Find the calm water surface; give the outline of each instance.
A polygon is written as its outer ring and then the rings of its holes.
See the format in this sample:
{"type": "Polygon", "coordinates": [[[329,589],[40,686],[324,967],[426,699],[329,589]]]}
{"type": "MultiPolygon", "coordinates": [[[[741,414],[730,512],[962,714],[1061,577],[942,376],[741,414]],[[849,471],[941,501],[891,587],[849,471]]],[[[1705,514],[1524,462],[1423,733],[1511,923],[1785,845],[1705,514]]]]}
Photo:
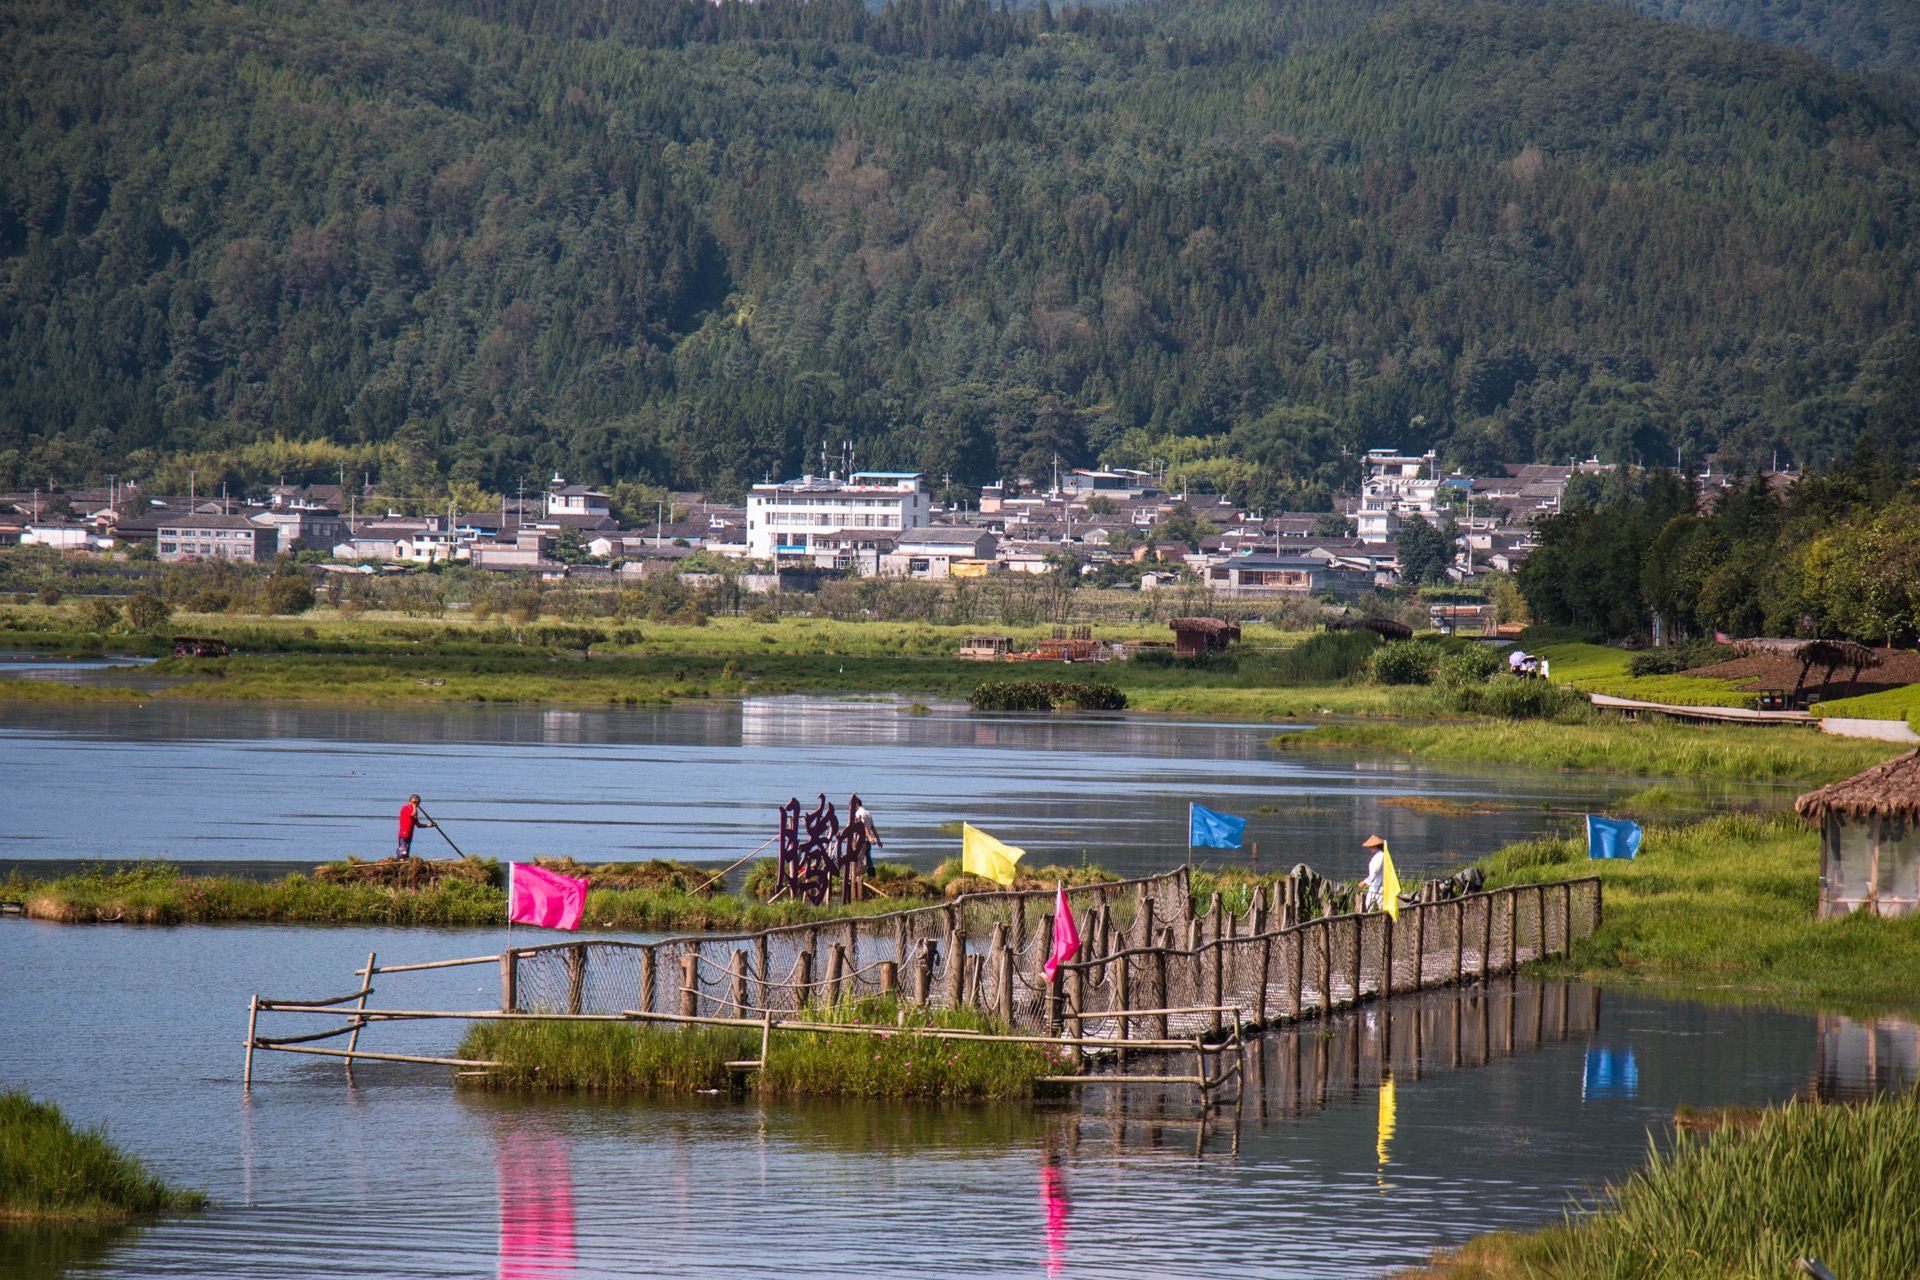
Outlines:
{"type": "MultiPolygon", "coordinates": [[[[840,809],[856,790],[876,813],[889,855],[928,868],[959,850],[941,825],[967,820],[1029,850],[1028,865],[1091,859],[1128,874],[1144,874],[1184,860],[1188,801],[1243,815],[1264,867],[1302,862],[1347,877],[1365,867],[1359,841],[1375,831],[1388,837],[1402,866],[1420,872],[1451,867],[1516,838],[1571,830],[1583,810],[1613,808],[1654,780],[1513,770],[1445,770],[1337,754],[1270,750],[1276,726],[1117,716],[981,716],[951,705],[917,716],[900,703],[774,697],[642,711],[482,707],[368,708],[163,702],[117,707],[0,704],[0,789],[6,793],[0,860],[162,857],[183,861],[293,863],[390,853],[398,804],[416,790],[465,852],[512,859],[554,853],[593,862],[663,856],[731,862],[774,834],[779,803],[826,793],[840,809]]],[[[1765,788],[1669,783],[1703,808],[1786,795],[1765,788]]],[[[415,851],[447,852],[433,832],[421,832],[415,851]]]]}
{"type": "MultiPolygon", "coordinates": [[[[444,1069],[363,1064],[350,1088],[337,1062],[260,1054],[251,1097],[239,1089],[248,994],[316,998],[344,991],[370,949],[386,964],[488,952],[505,940],[499,932],[249,927],[65,927],[0,920],[8,981],[0,986],[0,1078],[56,1099],[83,1123],[100,1122],[167,1176],[212,1194],[210,1213],[113,1236],[51,1257],[17,1241],[0,1252],[0,1274],[47,1275],[56,1261],[87,1275],[442,1276],[567,1277],[654,1275],[1329,1276],[1379,1274],[1487,1229],[1539,1225],[1587,1188],[1639,1165],[1649,1133],[1678,1106],[1776,1102],[1808,1087],[1870,1088],[1873,1062],[1911,1058],[1912,1024],[1863,1028],[1803,1014],[1526,984],[1429,995],[1394,1018],[1389,1053],[1378,1009],[1262,1042],[1243,1099],[1205,1127],[1190,1097],[1090,1089],[1080,1101],[1039,1107],[802,1106],[715,1099],[676,1104],[512,1100],[455,1093],[444,1069]]],[[[496,997],[485,969],[389,977],[388,1006],[476,1007],[496,997]]],[[[446,1052],[457,1041],[457,1024],[375,1028],[362,1047],[446,1052]]]]}

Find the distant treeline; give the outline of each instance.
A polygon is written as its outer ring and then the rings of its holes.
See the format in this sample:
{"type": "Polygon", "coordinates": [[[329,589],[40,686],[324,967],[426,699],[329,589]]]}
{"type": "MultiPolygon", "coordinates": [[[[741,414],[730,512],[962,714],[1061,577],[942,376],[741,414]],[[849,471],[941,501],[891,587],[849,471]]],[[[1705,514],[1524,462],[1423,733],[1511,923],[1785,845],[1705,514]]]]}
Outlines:
{"type": "Polygon", "coordinates": [[[1920,412],[1920,132],[1894,100],[1813,57],[1597,5],[1385,5],[1366,0],[1007,10],[976,0],[913,0],[870,11],[854,0],[628,0],[104,4],[13,4],[0,28],[0,485],[79,484],[117,474],[182,488],[375,475],[396,495],[509,491],[553,473],[734,492],[764,476],[815,468],[851,440],[858,466],[919,468],[958,486],[1089,462],[1154,465],[1253,505],[1324,506],[1370,446],[1439,447],[1449,466],[1590,455],[1636,463],[1845,459],[1862,432],[1911,459],[1920,412]]]}
{"type": "Polygon", "coordinates": [[[1580,477],[1567,490],[1562,512],[1539,525],[1540,546],[1519,570],[1519,583],[1537,622],[1613,638],[1649,634],[1656,613],[1675,639],[1713,634],[1840,637],[1881,645],[1911,645],[1920,633],[1920,486],[1907,467],[1864,446],[1849,465],[1780,490],[1761,475],[1723,489],[1703,513],[1692,481],[1665,470],[1618,471],[1604,478],[1580,477]]]}

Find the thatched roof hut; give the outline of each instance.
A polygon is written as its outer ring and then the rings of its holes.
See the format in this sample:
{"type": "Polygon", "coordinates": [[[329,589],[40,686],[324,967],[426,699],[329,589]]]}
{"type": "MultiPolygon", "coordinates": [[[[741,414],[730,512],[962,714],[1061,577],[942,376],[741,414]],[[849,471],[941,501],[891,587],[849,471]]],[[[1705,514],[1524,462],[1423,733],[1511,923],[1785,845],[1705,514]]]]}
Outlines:
{"type": "Polygon", "coordinates": [[[1326,631],[1343,631],[1372,630],[1385,642],[1410,640],[1414,634],[1413,628],[1403,623],[1390,619],[1375,617],[1337,618],[1326,622],[1326,631]]]}
{"type": "Polygon", "coordinates": [[[1834,672],[1843,666],[1852,668],[1852,681],[1857,683],[1861,669],[1877,668],[1883,663],[1880,653],[1867,646],[1852,641],[1821,639],[1751,638],[1731,642],[1735,651],[1746,657],[1779,657],[1799,662],[1801,671],[1792,693],[1796,699],[1805,685],[1810,669],[1816,665],[1825,668],[1823,684],[1831,682],[1834,672]]]}
{"type": "Polygon", "coordinates": [[[1920,822],[1920,748],[1892,760],[1798,797],[1795,803],[1796,812],[1812,823],[1824,823],[1832,815],[1839,814],[1855,822],[1863,823],[1873,817],[1894,818],[1907,823],[1920,822]]]}
{"type": "Polygon", "coordinates": [[[1799,797],[1794,808],[1804,818],[1822,829],[1820,913],[1823,918],[1866,909],[1882,915],[1909,915],[1920,909],[1920,749],[1799,797]]]}

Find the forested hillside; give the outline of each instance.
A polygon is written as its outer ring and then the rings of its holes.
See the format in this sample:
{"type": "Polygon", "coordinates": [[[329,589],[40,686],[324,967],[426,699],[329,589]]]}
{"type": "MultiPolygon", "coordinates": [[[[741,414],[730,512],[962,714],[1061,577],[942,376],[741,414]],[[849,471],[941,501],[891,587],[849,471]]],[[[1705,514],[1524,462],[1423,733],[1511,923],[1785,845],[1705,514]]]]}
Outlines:
{"type": "Polygon", "coordinates": [[[1884,451],[1915,451],[1920,417],[1920,138],[1899,109],[1813,57],[1605,7],[1254,2],[1003,12],[969,0],[914,0],[871,14],[852,0],[711,5],[704,0],[358,0],[8,3],[0,17],[0,484],[76,483],[114,471],[180,485],[369,470],[410,493],[566,475],[727,489],[817,462],[822,444],[853,440],[861,466],[918,466],[964,485],[1062,463],[1166,461],[1247,501],[1319,504],[1367,446],[1437,444],[1456,465],[1567,457],[1828,462],[1871,431],[1884,451]]]}

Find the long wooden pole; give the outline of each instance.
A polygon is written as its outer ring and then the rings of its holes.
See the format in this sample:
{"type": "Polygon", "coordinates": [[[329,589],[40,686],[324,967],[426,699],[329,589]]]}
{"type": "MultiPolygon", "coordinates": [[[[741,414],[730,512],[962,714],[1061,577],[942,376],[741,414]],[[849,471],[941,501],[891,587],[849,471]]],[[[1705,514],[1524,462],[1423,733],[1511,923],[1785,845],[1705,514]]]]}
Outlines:
{"type": "MultiPolygon", "coordinates": [[[[357,1008],[364,1010],[367,997],[372,989],[372,974],[375,967],[377,955],[375,951],[370,951],[367,963],[367,977],[359,996],[357,1008]]],[[[357,1039],[362,1022],[357,1022],[349,1039],[348,1052],[353,1053],[357,1048],[357,1039]]],[[[351,1082],[352,1059],[348,1058],[345,1063],[347,1078],[351,1082]]]]}
{"type": "Polygon", "coordinates": [[[416,810],[422,817],[426,817],[436,831],[440,833],[454,851],[456,855],[463,859],[467,856],[452,840],[443,827],[437,820],[433,820],[423,809],[416,806],[416,810]]]}
{"type": "Polygon", "coordinates": [[[777,835],[764,842],[735,862],[715,875],[693,892],[697,894],[705,891],[708,887],[721,880],[728,874],[762,851],[769,845],[775,842],[780,837],[777,835]]]}
{"type": "Polygon", "coordinates": [[[256,994],[251,998],[244,1070],[243,1075],[243,1089],[250,1089],[252,1070],[253,1056],[256,1040],[257,1015],[260,1003],[259,998],[256,994]]]}

